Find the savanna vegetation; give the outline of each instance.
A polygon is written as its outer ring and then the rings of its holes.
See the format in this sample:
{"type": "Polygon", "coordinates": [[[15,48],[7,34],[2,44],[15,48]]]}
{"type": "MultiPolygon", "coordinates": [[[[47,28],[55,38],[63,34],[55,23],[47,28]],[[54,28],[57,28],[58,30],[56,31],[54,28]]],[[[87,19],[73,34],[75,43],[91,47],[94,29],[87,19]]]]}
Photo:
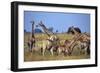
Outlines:
{"type": "MultiPolygon", "coordinates": [[[[30,52],[29,49],[28,45],[27,44],[28,41],[31,35],[30,33],[24,33],[24,60],[25,62],[34,61],[46,61],[50,60],[48,61],[53,60],[66,60],[81,59],[89,59],[90,58],[90,54],[83,54],[85,53],[81,51],[80,48],[75,47],[73,50],[72,54],[69,56],[68,55],[66,56],[62,54],[60,54],[58,55],[55,51],[53,57],[47,49],[46,52],[44,56],[41,54],[41,49],[37,51],[30,52]]],[[[43,40],[45,40],[49,37],[45,34],[43,33],[37,33],[39,34],[35,34],[36,41],[35,45],[39,47],[42,47],[43,43],[43,40]]],[[[73,38],[73,36],[74,35],[65,33],[59,34],[58,32],[57,37],[59,37],[60,41],[60,44],[63,44],[64,42],[64,40],[68,39],[69,40],[73,38]]],[[[47,43],[46,41],[45,43],[47,43]]]]}

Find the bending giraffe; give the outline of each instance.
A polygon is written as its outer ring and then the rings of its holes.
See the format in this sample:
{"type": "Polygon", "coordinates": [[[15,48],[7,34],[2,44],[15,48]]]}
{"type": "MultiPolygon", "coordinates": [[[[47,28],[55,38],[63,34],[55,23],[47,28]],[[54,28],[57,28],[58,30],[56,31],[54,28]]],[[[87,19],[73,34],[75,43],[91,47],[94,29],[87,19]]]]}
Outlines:
{"type": "Polygon", "coordinates": [[[67,55],[71,55],[71,53],[72,53],[75,46],[79,45],[82,50],[83,48],[88,55],[90,52],[90,36],[88,34],[84,33],[78,33],[73,27],[72,29],[75,34],[74,37],[70,40],[65,40],[64,45],[63,46],[59,46],[60,49],[58,49],[59,51],[59,53],[64,52],[65,56],[67,53],[67,55]],[[81,43],[76,43],[79,41],[81,43]],[[85,47],[82,47],[83,46],[85,47]]]}
{"type": "MultiPolygon", "coordinates": [[[[90,35],[87,34],[87,33],[80,33],[76,31],[73,26],[71,27],[72,30],[75,34],[74,36],[77,40],[76,42],[79,41],[78,45],[80,45],[81,46],[80,48],[82,49],[82,48],[85,49],[85,52],[87,52],[88,55],[90,53],[90,35]],[[77,35],[80,35],[80,36],[77,36],[77,35]],[[84,46],[84,48],[82,46],[84,46]],[[77,38],[78,38],[78,39],[77,38]]],[[[74,45],[74,44],[71,45],[71,52],[73,51],[74,46],[72,46],[72,45],[74,45]]],[[[75,44],[76,45],[76,44],[75,44]]]]}
{"type": "Polygon", "coordinates": [[[59,46],[59,50],[58,48],[59,52],[59,54],[63,52],[65,56],[66,55],[71,55],[72,52],[74,47],[75,47],[76,43],[79,39],[81,36],[82,35],[76,35],[78,36],[74,36],[71,40],[65,40],[64,45],[63,46],[59,46]]]}

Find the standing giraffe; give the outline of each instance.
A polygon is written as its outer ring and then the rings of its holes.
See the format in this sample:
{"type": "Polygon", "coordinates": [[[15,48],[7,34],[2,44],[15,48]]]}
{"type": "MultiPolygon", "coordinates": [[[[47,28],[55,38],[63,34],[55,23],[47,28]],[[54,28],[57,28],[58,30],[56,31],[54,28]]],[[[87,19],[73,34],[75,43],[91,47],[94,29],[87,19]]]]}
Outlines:
{"type": "Polygon", "coordinates": [[[38,24],[49,37],[54,34],[53,32],[49,31],[43,23],[41,20],[39,24],[38,24]]]}
{"type": "Polygon", "coordinates": [[[59,39],[53,32],[49,31],[46,27],[42,22],[41,20],[40,23],[37,25],[40,26],[47,35],[48,37],[48,39],[44,41],[43,42],[42,54],[44,55],[44,54],[47,48],[48,49],[49,49],[52,56],[53,54],[53,52],[55,48],[57,49],[56,46],[57,48],[56,44],[57,45],[59,41],[59,39]],[[54,44],[55,44],[55,45],[54,46],[54,44]]]}
{"type": "Polygon", "coordinates": [[[32,25],[31,37],[30,38],[28,42],[28,46],[29,46],[31,52],[32,52],[32,48],[36,47],[35,46],[35,42],[37,41],[35,41],[34,28],[34,21],[31,21],[32,25]]]}

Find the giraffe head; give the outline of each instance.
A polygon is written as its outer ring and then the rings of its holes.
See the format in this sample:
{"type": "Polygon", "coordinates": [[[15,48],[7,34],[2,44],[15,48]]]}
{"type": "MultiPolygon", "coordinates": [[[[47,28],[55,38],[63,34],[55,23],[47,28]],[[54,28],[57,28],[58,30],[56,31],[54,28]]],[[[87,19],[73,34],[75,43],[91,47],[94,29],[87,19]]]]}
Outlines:
{"type": "Polygon", "coordinates": [[[38,25],[40,26],[44,26],[43,22],[41,20],[38,25]]]}
{"type": "Polygon", "coordinates": [[[41,20],[36,26],[37,27],[41,27],[39,26],[44,27],[45,27],[45,26],[41,20]]]}

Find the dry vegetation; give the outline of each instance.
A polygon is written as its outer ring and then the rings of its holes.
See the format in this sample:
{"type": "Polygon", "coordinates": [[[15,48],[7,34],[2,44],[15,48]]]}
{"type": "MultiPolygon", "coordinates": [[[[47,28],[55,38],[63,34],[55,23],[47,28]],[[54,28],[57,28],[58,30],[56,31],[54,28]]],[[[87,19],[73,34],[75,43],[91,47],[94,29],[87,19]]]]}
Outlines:
{"type": "MultiPolygon", "coordinates": [[[[24,36],[24,60],[25,62],[30,61],[41,61],[54,60],[65,60],[78,59],[89,59],[90,57],[90,55],[86,55],[82,53],[80,53],[79,48],[74,48],[74,49],[71,56],[64,56],[63,54],[57,55],[55,51],[54,56],[51,56],[49,51],[48,53],[48,49],[46,52],[44,57],[43,55],[42,57],[41,50],[39,51],[35,51],[31,53],[30,51],[29,53],[29,49],[26,42],[28,41],[30,34],[31,33],[25,33],[24,36]]],[[[36,40],[37,40],[36,45],[39,45],[37,46],[42,45],[42,40],[44,40],[48,38],[49,37],[45,34],[35,34],[36,40]]],[[[71,39],[72,37],[72,35],[66,34],[57,34],[57,35],[60,39],[60,41],[63,45],[63,40],[67,39],[71,39]]]]}

